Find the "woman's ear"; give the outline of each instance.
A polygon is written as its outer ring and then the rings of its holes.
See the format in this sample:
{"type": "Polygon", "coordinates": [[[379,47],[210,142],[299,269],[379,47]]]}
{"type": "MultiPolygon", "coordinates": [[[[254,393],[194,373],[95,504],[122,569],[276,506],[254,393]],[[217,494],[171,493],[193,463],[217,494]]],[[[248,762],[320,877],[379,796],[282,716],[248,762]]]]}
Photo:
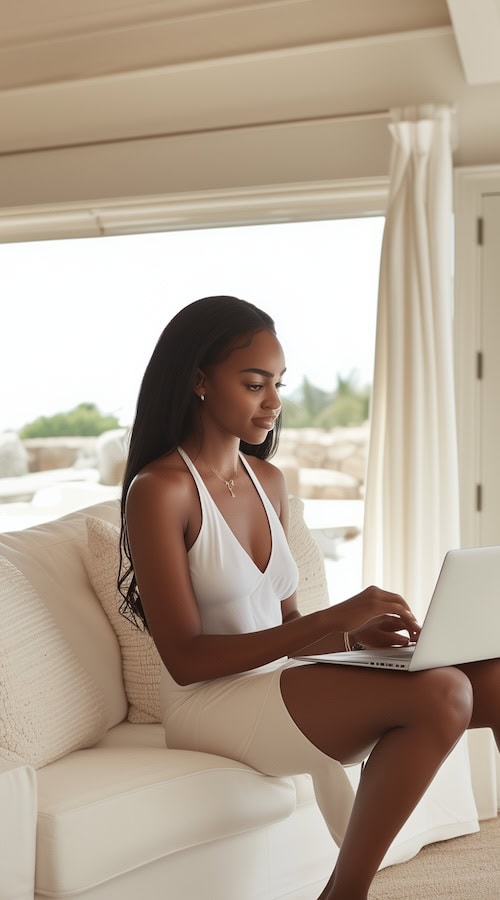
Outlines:
{"type": "Polygon", "coordinates": [[[194,380],[194,391],[198,398],[205,400],[204,399],[206,384],[206,377],[201,369],[197,369],[194,380]]]}

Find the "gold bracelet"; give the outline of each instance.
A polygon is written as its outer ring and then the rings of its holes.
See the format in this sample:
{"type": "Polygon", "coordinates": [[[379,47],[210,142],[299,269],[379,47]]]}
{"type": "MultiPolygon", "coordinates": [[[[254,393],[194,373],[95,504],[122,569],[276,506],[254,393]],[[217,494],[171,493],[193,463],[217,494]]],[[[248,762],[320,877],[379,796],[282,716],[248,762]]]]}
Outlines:
{"type": "Polygon", "coordinates": [[[364,650],[367,648],[359,642],[351,643],[348,631],[343,633],[344,647],[347,652],[360,650],[364,650]]]}

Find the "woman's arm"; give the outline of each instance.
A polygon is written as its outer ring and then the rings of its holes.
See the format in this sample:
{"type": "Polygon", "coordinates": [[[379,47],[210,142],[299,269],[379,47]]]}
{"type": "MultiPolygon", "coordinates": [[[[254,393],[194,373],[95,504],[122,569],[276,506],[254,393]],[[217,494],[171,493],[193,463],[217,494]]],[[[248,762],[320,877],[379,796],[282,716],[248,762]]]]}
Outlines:
{"type": "Polygon", "coordinates": [[[390,610],[408,619],[413,616],[400,597],[372,588],[342,604],[304,616],[292,616],[278,626],[253,633],[222,635],[202,635],[200,618],[191,583],[184,535],[198,497],[191,480],[172,469],[165,473],[152,470],[141,473],[132,484],[127,499],[127,523],[129,540],[141,599],[150,631],[161,657],[175,680],[182,685],[234,674],[258,667],[281,657],[296,655],[305,647],[336,632],[336,640],[346,630],[351,630],[377,615],[390,610]]]}
{"type": "MultiPolygon", "coordinates": [[[[397,633],[401,627],[401,620],[390,615],[382,615],[356,629],[349,631],[349,641],[350,645],[360,644],[366,647],[386,648],[390,647],[405,646],[417,639],[420,629],[416,623],[413,631],[409,632],[408,636],[397,633]]],[[[344,638],[344,633],[332,632],[317,641],[307,645],[300,649],[299,655],[319,654],[345,651],[346,645],[344,638]]],[[[279,501],[279,517],[286,534],[288,534],[289,511],[288,506],[288,493],[284,479],[282,479],[279,501]]],[[[302,616],[298,608],[296,594],[282,602],[282,615],[284,624],[302,616]]]]}

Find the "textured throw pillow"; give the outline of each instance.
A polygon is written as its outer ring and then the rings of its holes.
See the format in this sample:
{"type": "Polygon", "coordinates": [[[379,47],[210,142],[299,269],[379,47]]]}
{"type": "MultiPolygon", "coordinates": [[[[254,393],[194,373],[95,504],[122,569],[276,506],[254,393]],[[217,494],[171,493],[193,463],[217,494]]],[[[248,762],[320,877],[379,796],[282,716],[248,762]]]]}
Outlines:
{"type": "Polygon", "coordinates": [[[288,535],[289,545],[299,570],[299,583],[297,591],[297,601],[300,612],[304,615],[329,606],[329,598],[324,559],[319,547],[304,521],[303,515],[304,505],[301,499],[295,496],[289,496],[289,524],[288,535]]]}
{"type": "Polygon", "coordinates": [[[93,745],[106,733],[108,713],[103,695],[90,674],[86,672],[65,639],[53,617],[24,575],[8,560],[0,558],[0,759],[39,768],[75,750],[93,745]]]}
{"type": "Polygon", "coordinates": [[[119,612],[121,597],[117,589],[117,583],[119,552],[119,529],[111,523],[89,516],[87,520],[88,546],[84,561],[92,586],[117,636],[121,650],[122,666],[125,690],[129,704],[128,721],[138,724],[160,722],[159,695],[160,673],[160,658],[154,642],[148,633],[142,631],[119,612]]]}

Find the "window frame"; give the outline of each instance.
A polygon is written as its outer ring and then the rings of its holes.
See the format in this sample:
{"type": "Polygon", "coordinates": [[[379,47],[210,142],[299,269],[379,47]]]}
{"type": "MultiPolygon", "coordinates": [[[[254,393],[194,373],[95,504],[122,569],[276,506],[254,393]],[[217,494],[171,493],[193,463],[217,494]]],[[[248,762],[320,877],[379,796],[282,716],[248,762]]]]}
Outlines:
{"type": "Polygon", "coordinates": [[[389,186],[389,178],[376,178],[264,186],[257,188],[233,189],[129,198],[91,202],[67,203],[0,210],[0,242],[12,242],[106,236],[231,226],[360,217],[368,215],[385,215],[389,186]]]}

